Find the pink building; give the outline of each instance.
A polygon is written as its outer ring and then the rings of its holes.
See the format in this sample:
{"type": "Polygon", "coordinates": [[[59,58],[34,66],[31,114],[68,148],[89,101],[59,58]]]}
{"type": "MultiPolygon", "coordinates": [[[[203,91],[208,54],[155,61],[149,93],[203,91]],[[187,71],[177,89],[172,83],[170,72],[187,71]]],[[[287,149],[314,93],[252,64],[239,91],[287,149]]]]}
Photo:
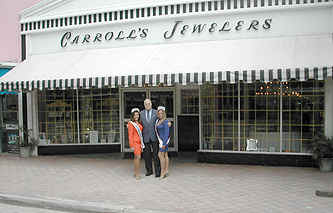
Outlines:
{"type": "Polygon", "coordinates": [[[13,65],[16,63],[21,61],[21,52],[20,47],[21,41],[20,36],[20,32],[19,15],[21,11],[27,8],[32,6],[42,0],[22,0],[18,1],[8,0],[0,0],[0,23],[1,27],[0,32],[0,64],[13,65]]]}

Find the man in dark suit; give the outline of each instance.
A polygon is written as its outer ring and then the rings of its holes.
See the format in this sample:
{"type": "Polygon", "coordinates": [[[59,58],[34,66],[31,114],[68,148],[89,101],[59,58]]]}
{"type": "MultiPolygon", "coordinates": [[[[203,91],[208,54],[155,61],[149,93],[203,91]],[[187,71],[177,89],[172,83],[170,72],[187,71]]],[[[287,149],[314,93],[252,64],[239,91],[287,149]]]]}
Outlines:
{"type": "Polygon", "coordinates": [[[158,159],[159,145],[158,140],[156,136],[155,129],[155,125],[157,118],[157,111],[153,109],[152,108],[152,104],[150,99],[146,99],[144,102],[145,110],[142,110],[140,114],[140,119],[142,123],[143,127],[143,138],[145,147],[143,151],[143,155],[145,162],[146,172],[146,176],[149,176],[153,174],[152,161],[154,162],[155,177],[160,177],[161,170],[159,158],[158,159]]]}

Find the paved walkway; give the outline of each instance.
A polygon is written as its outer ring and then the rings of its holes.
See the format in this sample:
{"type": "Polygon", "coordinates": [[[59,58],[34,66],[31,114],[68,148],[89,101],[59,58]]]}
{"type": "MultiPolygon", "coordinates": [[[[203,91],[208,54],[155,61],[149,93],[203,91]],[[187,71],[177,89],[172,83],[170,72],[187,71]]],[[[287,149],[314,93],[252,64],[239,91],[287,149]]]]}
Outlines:
{"type": "MultiPolygon", "coordinates": [[[[244,212],[248,213],[255,212],[275,213],[282,212],[302,213],[306,212],[329,213],[333,212],[333,199],[315,196],[315,190],[333,191],[333,173],[321,173],[317,168],[272,167],[237,165],[208,164],[180,161],[176,159],[171,159],[170,176],[163,180],[150,176],[138,181],[133,178],[132,161],[120,159],[111,155],[91,156],[41,156],[37,158],[29,158],[25,159],[10,155],[0,155],[0,193],[30,197],[52,198],[94,202],[101,202],[107,204],[143,210],[153,210],[165,212],[201,213],[216,212],[244,212]]],[[[144,172],[142,160],[142,173],[144,172]]]]}

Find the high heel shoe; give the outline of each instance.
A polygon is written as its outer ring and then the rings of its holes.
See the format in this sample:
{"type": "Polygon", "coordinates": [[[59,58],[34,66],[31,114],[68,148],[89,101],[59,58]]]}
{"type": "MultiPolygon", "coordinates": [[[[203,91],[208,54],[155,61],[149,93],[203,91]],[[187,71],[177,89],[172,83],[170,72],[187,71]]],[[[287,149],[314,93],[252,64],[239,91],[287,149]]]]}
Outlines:
{"type": "Polygon", "coordinates": [[[165,175],[161,175],[159,179],[160,180],[161,180],[167,177],[166,174],[165,175]]]}

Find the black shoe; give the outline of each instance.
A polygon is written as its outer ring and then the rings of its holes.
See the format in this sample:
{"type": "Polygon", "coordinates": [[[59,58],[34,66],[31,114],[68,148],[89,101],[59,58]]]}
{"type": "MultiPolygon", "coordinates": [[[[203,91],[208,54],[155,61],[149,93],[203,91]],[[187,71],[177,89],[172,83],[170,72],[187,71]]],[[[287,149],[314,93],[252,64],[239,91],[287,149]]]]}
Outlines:
{"type": "Polygon", "coordinates": [[[160,177],[160,174],[156,174],[155,177],[158,178],[160,177]]]}
{"type": "Polygon", "coordinates": [[[150,176],[154,173],[151,172],[148,172],[144,175],[146,176],[150,176]]]}

